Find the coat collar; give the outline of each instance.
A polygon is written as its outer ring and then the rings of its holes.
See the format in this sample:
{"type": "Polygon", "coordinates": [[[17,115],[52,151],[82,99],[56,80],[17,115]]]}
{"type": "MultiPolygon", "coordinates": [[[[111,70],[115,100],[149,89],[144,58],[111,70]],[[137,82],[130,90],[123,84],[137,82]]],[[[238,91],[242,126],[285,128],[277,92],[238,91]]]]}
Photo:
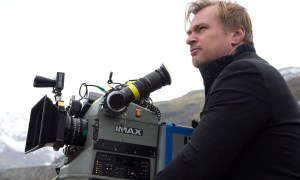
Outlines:
{"type": "Polygon", "coordinates": [[[243,44],[239,46],[236,51],[235,54],[221,57],[214,60],[207,64],[203,65],[199,68],[201,75],[202,75],[205,89],[205,94],[206,96],[211,86],[214,81],[225,67],[235,60],[237,59],[235,58],[242,54],[248,52],[255,52],[255,50],[254,46],[247,44],[243,44]]]}

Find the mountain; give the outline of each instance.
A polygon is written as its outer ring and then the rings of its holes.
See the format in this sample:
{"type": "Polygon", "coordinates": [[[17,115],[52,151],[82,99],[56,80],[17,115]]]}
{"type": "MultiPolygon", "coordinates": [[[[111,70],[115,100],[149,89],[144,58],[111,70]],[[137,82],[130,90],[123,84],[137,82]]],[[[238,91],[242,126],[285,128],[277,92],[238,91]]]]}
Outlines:
{"type": "MultiPolygon", "coordinates": [[[[25,155],[24,152],[25,144],[27,133],[29,116],[27,110],[20,108],[16,108],[13,113],[8,109],[0,108],[0,179],[23,179],[25,173],[27,177],[32,177],[34,173],[35,175],[50,173],[48,176],[53,178],[53,166],[48,166],[62,155],[61,151],[57,152],[50,148],[43,148],[31,153],[25,155]],[[47,170],[48,167],[52,170],[47,170]],[[11,178],[13,177],[19,177],[17,178],[11,178]]],[[[200,119],[199,115],[204,103],[204,91],[202,90],[189,91],[186,95],[168,101],[164,101],[153,103],[160,109],[162,116],[162,122],[172,122],[178,125],[191,126],[191,121],[195,119],[198,120],[200,119]]],[[[295,97],[300,101],[300,68],[294,67],[290,67],[279,70],[287,82],[295,97]]],[[[36,177],[28,179],[48,179],[43,176],[39,176],[39,178],[36,177]]]]}
{"type": "Polygon", "coordinates": [[[290,68],[279,69],[280,72],[283,76],[287,82],[292,92],[297,100],[300,101],[300,72],[300,68],[294,67],[288,67],[290,68]]]}
{"type": "Polygon", "coordinates": [[[287,80],[287,81],[292,79],[295,78],[300,77],[300,68],[298,67],[289,67],[285,68],[279,69],[280,74],[281,73],[285,80],[287,80]]]}
{"type": "Polygon", "coordinates": [[[204,104],[204,91],[202,90],[194,90],[196,91],[191,91],[185,95],[181,97],[169,101],[165,101],[154,103],[160,110],[162,115],[162,121],[165,122],[172,122],[179,125],[190,126],[191,126],[191,121],[194,119],[200,120],[199,114],[204,104]]]}
{"type": "Polygon", "coordinates": [[[23,112],[23,109],[20,108],[13,113],[8,110],[2,108],[0,112],[0,169],[14,168],[18,167],[31,166],[42,166],[51,164],[54,160],[61,156],[61,152],[54,152],[52,148],[49,147],[40,149],[40,150],[27,154],[24,154],[25,145],[27,133],[29,117],[24,116],[29,112],[23,112]]]}
{"type": "Polygon", "coordinates": [[[1,180],[17,180],[15,179],[22,180],[50,180],[56,177],[55,167],[53,166],[37,166],[33,167],[22,167],[10,169],[4,169],[0,170],[0,174],[1,180]]]}

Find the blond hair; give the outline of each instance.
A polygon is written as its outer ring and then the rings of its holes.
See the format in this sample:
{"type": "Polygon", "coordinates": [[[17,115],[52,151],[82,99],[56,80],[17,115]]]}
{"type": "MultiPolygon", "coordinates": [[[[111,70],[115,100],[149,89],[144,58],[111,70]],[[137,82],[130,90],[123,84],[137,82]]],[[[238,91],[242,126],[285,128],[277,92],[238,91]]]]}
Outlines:
{"type": "Polygon", "coordinates": [[[244,28],[245,32],[244,42],[253,45],[253,40],[252,25],[250,17],[245,8],[236,3],[228,1],[216,0],[197,0],[194,2],[189,3],[186,11],[185,18],[185,22],[186,24],[190,22],[190,18],[191,14],[195,15],[196,14],[201,10],[206,7],[214,5],[216,5],[217,9],[217,16],[221,21],[226,30],[234,30],[241,27],[244,28]]]}

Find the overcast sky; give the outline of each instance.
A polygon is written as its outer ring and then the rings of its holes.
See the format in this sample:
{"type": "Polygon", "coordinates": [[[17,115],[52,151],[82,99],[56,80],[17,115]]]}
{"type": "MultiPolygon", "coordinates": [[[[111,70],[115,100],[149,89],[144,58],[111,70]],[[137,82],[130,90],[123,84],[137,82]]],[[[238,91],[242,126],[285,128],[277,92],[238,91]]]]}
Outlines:
{"type": "MultiPolygon", "coordinates": [[[[184,44],[187,37],[184,30],[184,11],[189,0],[153,0],[149,1],[139,0],[99,0],[95,1],[61,0],[0,0],[0,29],[1,91],[2,103],[0,107],[16,108],[21,107],[29,110],[46,93],[53,99],[51,89],[33,88],[33,79],[37,74],[53,79],[57,72],[64,72],[66,77],[63,98],[67,103],[73,93],[78,99],[78,90],[81,83],[96,84],[108,89],[107,82],[110,71],[114,72],[113,81],[122,83],[130,79],[138,79],[155,70],[163,63],[167,68],[172,78],[172,84],[154,92],[150,96],[155,101],[169,100],[183,95],[192,90],[203,89],[203,83],[198,69],[192,66],[188,45],[184,44]]],[[[298,0],[273,1],[261,0],[238,0],[237,2],[246,7],[252,19],[255,45],[258,54],[278,69],[292,66],[300,67],[299,49],[300,35],[299,19],[300,15],[298,0]]],[[[90,88],[89,90],[99,92],[97,89],[90,88]]]]}

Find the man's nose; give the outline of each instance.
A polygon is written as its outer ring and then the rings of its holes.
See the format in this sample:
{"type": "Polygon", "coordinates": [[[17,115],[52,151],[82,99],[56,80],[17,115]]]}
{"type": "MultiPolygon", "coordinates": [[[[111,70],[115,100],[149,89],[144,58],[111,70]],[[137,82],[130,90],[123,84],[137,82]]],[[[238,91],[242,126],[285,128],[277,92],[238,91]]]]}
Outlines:
{"type": "Polygon", "coordinates": [[[194,35],[193,37],[193,34],[190,34],[187,39],[186,42],[188,45],[191,45],[195,43],[196,41],[197,43],[197,39],[194,35]]]}

